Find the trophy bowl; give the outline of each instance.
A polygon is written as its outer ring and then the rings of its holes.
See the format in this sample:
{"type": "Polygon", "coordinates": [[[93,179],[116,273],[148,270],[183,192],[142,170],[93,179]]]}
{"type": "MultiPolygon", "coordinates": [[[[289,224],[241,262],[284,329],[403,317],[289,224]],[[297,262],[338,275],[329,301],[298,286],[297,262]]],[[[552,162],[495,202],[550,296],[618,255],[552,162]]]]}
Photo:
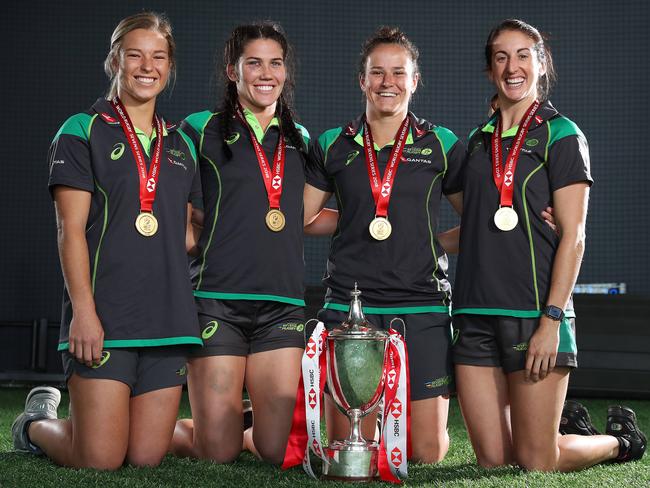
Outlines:
{"type": "Polygon", "coordinates": [[[388,342],[388,335],[385,331],[377,329],[364,318],[359,297],[360,293],[355,284],[355,290],[351,292],[352,298],[348,319],[329,333],[326,342],[327,382],[329,390],[336,405],[350,420],[350,434],[345,440],[332,440],[329,445],[330,463],[324,465],[323,472],[324,478],[351,481],[369,481],[377,476],[377,459],[379,448],[378,442],[365,440],[361,433],[360,424],[361,418],[375,409],[382,395],[384,386],[384,360],[388,342]]]}

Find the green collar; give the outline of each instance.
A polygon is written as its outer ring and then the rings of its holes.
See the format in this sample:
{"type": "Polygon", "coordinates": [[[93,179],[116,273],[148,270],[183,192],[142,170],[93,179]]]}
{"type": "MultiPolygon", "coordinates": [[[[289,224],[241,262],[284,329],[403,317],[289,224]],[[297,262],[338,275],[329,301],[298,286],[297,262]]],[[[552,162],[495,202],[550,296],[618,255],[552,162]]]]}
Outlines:
{"type": "MultiPolygon", "coordinates": [[[[360,127],[359,132],[355,135],[354,139],[362,148],[364,144],[363,139],[365,124],[360,127]]],[[[413,129],[409,128],[409,132],[405,144],[409,145],[413,144],[412,130],[413,129]]],[[[375,150],[378,151],[382,149],[373,141],[375,150]]],[[[392,140],[392,141],[385,145],[388,146],[393,146],[396,140],[392,140]]]]}
{"type": "MultiPolygon", "coordinates": [[[[517,125],[503,132],[502,133],[502,137],[510,137],[515,136],[518,130],[519,126],[517,125]]],[[[493,126],[494,120],[491,119],[486,125],[481,128],[482,132],[494,133],[495,128],[494,124],[493,126]]]]}
{"type": "MultiPolygon", "coordinates": [[[[262,128],[259,122],[254,114],[247,108],[243,109],[245,119],[249,126],[253,131],[259,143],[261,144],[266,132],[262,128]]],[[[269,128],[273,126],[279,126],[279,122],[277,117],[273,117],[266,129],[268,131],[269,128]]]]}
{"type": "MultiPolygon", "coordinates": [[[[134,128],[137,136],[147,156],[150,156],[150,150],[152,142],[156,139],[156,131],[155,126],[152,130],[151,136],[149,137],[141,130],[135,126],[134,128]]],[[[163,136],[167,136],[168,132],[163,122],[163,136]]]]}

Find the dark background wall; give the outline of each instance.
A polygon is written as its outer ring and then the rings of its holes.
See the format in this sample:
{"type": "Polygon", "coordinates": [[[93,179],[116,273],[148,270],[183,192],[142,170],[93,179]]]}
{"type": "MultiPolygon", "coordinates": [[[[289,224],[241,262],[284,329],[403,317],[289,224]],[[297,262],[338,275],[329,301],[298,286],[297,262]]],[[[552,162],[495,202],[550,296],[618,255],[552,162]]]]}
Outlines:
{"type": "MultiPolygon", "coordinates": [[[[2,96],[0,164],[0,321],[27,321],[39,316],[58,322],[62,286],[56,248],[54,216],[47,188],[46,152],[53,136],[66,117],[91,105],[108,87],[102,66],[114,25],[123,17],[143,8],[166,12],[173,22],[178,49],[178,79],[171,95],[162,97],[161,108],[168,118],[180,118],[189,113],[214,106],[218,92],[214,76],[215,54],[235,24],[255,19],[272,18],[281,22],[295,45],[299,60],[296,106],[302,121],[315,138],[323,130],[346,122],[364,109],[355,74],[360,44],[380,24],[400,25],[420,48],[423,81],[413,101],[414,112],[452,130],[462,138],[484,117],[492,90],[483,74],[482,48],[490,27],[505,17],[521,17],[549,33],[560,80],[551,98],[556,107],[579,125],[590,141],[594,184],[589,215],[587,251],[579,282],[626,282],[628,293],[650,297],[648,250],[650,223],[645,192],[650,180],[647,160],[648,74],[650,5],[644,0],[575,2],[553,0],[526,4],[501,0],[489,2],[389,1],[324,2],[284,1],[197,2],[193,1],[75,2],[15,2],[3,7],[0,23],[4,43],[0,92],[2,96]]],[[[327,239],[306,240],[307,283],[318,284],[328,249],[327,239]]],[[[448,208],[442,219],[443,228],[456,223],[448,208]]]]}

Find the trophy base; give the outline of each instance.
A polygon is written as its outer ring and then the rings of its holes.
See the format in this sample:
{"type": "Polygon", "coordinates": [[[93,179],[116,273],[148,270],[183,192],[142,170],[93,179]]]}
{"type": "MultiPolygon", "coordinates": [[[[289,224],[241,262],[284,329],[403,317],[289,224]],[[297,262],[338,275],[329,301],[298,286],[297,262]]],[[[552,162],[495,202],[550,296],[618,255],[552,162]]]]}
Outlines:
{"type": "Polygon", "coordinates": [[[329,460],[329,465],[323,462],[323,479],[330,480],[360,482],[368,482],[375,481],[378,474],[378,447],[376,443],[369,443],[364,446],[349,446],[342,442],[336,441],[329,446],[330,453],[329,460]]]}

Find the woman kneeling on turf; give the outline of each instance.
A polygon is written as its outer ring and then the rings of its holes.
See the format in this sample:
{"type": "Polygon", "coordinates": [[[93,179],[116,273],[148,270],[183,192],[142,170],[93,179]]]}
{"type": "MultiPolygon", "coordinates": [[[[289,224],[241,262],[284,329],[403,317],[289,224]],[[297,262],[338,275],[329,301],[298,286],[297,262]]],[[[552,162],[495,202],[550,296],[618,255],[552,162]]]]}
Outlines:
{"type": "Polygon", "coordinates": [[[51,145],[49,186],[55,203],[60,256],[65,282],[60,345],[71,404],[70,419],[56,419],[60,393],[55,388],[39,387],[30,391],[24,412],[15,421],[11,429],[16,449],[33,453],[44,453],[57,464],[78,468],[117,469],[125,462],[140,466],[158,466],[168,449],[174,429],[184,379],[187,345],[201,343],[187,266],[185,230],[191,210],[190,199],[200,197],[200,183],[193,151],[182,132],[162,120],[156,112],[156,97],[164,90],[175,67],[175,46],[169,22],[155,13],[140,13],[120,21],[113,34],[105,68],[112,81],[108,96],[97,101],[90,110],[67,119],[51,145]]]}
{"type": "Polygon", "coordinates": [[[571,294],[579,269],[584,247],[588,196],[591,183],[587,142],[577,125],[557,112],[547,99],[550,82],[555,77],[549,48],[536,28],[518,20],[506,20],[490,32],[485,50],[488,77],[497,89],[496,112],[470,135],[463,179],[463,210],[453,315],[458,337],[453,350],[460,406],[479,465],[488,467],[516,463],[525,469],[547,471],[573,471],[608,460],[628,461],[642,457],[647,439],[638,429],[633,411],[624,407],[609,407],[606,435],[596,435],[584,407],[568,402],[562,412],[571,368],[576,367],[575,326],[571,294]],[[559,238],[532,209],[547,207],[552,202],[559,238]],[[568,434],[587,434],[559,436],[558,429],[568,434]]]}

